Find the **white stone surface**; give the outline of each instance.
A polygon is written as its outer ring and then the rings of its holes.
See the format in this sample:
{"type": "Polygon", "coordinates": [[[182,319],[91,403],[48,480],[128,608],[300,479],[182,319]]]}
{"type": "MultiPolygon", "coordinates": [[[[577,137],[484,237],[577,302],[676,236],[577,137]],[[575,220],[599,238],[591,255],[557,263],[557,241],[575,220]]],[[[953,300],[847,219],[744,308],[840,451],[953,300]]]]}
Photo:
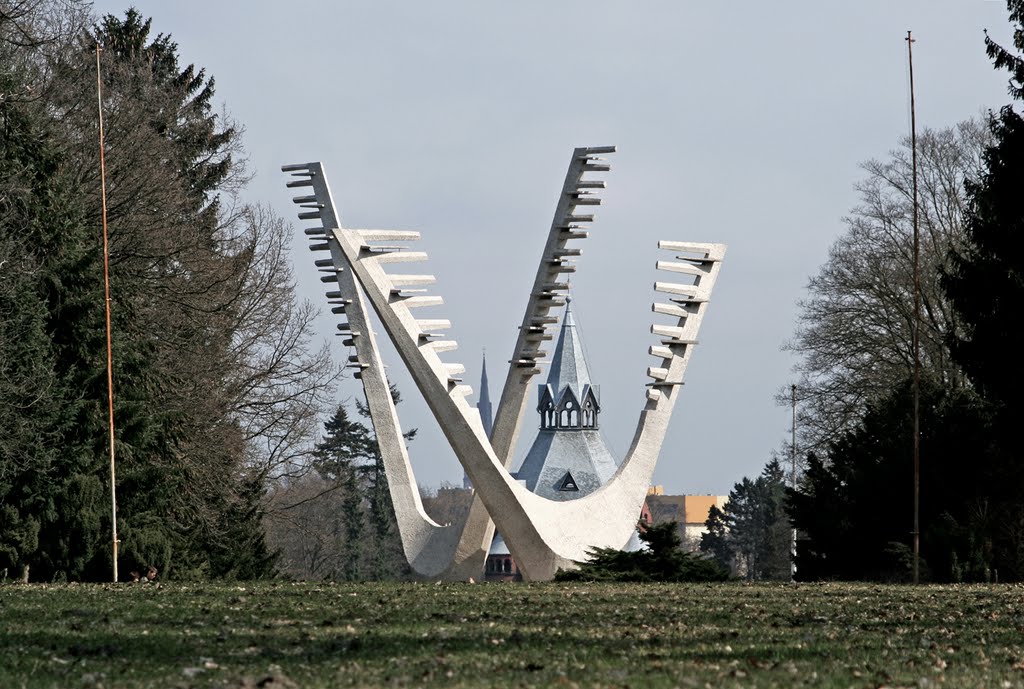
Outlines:
{"type": "Polygon", "coordinates": [[[604,183],[583,179],[584,173],[610,169],[594,156],[615,148],[576,149],[532,290],[490,438],[484,432],[478,412],[465,400],[468,388],[452,378],[452,367],[437,356],[452,347],[435,347],[423,326],[439,324],[416,321],[400,289],[401,285],[430,283],[432,279],[410,283],[407,275],[388,276],[383,265],[426,258],[424,253],[377,248],[367,243],[377,239],[393,241],[395,236],[341,228],[320,163],[283,167],[299,177],[288,186],[313,186],[327,242],[310,248],[330,250],[347,319],[374,426],[381,447],[402,540],[411,565],[421,574],[445,578],[479,577],[497,524],[526,580],[542,580],[584,558],[591,547],[623,548],[633,533],[706,307],[725,252],[725,245],[661,242],[660,248],[677,253],[679,262],[657,268],[693,276],[693,284],[657,284],[655,289],[672,295],[668,304],[655,305],[654,312],[671,317],[671,324],[651,328],[666,338],[650,350],[659,363],[648,371],[654,375],[629,451],[611,480],[592,494],[570,502],[555,502],[535,495],[511,477],[507,469],[524,415],[527,395],[551,318],[548,311],[563,304],[557,275],[565,270],[565,257],[579,254],[565,247],[566,240],[586,236],[577,227],[593,217],[573,214],[577,205],[596,205],[600,201],[584,192],[604,183]],[[477,491],[465,524],[442,527],[432,522],[423,509],[363,300],[364,293],[477,491]]]}

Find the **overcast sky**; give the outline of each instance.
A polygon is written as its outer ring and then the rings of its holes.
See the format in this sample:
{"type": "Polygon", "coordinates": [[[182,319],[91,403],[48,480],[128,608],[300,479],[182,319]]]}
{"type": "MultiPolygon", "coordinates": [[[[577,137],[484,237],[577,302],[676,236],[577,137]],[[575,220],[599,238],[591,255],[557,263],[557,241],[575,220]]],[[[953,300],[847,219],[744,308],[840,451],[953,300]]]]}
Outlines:
{"type": "MultiPolygon", "coordinates": [[[[323,160],[345,226],[420,230],[431,260],[421,272],[433,272],[446,305],[429,316],[451,318],[460,350],[444,357],[466,364],[468,382],[478,389],[481,351],[486,347],[495,404],[573,147],[617,144],[602,206],[574,275],[574,307],[602,399],[601,428],[619,459],[628,448],[643,401],[655,263],[658,239],[728,243],[729,249],[654,478],[670,492],[725,494],[743,475],[754,475],[789,436],[789,409],[775,405],[774,395],[791,383],[792,357],[779,349],[793,333],[797,301],[843,227],[841,219],[857,201],[853,188],[863,160],[884,156],[910,131],[906,31],[913,30],[919,128],[946,126],[1008,102],[1005,76],[992,69],[984,53],[983,30],[1009,44],[1005,3],[991,0],[899,0],[735,2],[522,1],[518,2],[234,2],[137,0],[135,6],[178,43],[183,63],[195,63],[216,78],[217,97],[246,131],[245,142],[255,176],[246,199],[268,204],[290,220],[295,216],[280,164],[323,160]]],[[[391,356],[389,373],[403,390],[402,425],[421,429],[410,450],[420,483],[461,482],[462,471],[398,359],[391,356]]],[[[295,272],[301,295],[324,307],[322,290],[296,221],[295,272]]],[[[524,455],[539,418],[529,410],[518,456],[524,455]]],[[[102,0],[95,12],[123,14],[127,5],[102,0]]],[[[329,313],[319,323],[325,337],[335,331],[329,313]]],[[[339,399],[362,393],[348,380],[339,399]]],[[[336,357],[348,354],[331,338],[336,357]]]]}

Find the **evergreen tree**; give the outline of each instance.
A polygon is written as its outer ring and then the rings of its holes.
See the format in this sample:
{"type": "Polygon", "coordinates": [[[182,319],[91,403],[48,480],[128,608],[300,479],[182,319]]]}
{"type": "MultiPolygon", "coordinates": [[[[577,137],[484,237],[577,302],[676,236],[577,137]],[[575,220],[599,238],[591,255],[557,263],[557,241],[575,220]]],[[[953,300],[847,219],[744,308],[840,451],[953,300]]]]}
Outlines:
{"type": "MultiPolygon", "coordinates": [[[[125,570],[154,564],[165,575],[231,575],[237,571],[236,563],[247,558],[248,540],[236,538],[244,519],[259,531],[259,493],[246,489],[245,446],[230,410],[224,382],[233,377],[227,360],[233,338],[230,302],[241,285],[237,261],[219,236],[216,187],[230,170],[230,158],[223,154],[232,133],[221,132],[209,111],[212,86],[190,66],[178,71],[176,47],[166,36],[149,39],[150,24],[131,9],[123,22],[109,15],[72,51],[52,62],[54,138],[60,140],[74,194],[95,200],[81,224],[90,231],[88,246],[94,256],[100,222],[95,143],[95,114],[80,107],[92,97],[96,42],[104,45],[102,69],[106,107],[111,279],[119,512],[125,570]],[[198,175],[214,161],[219,172],[198,175]]],[[[104,362],[97,354],[104,350],[102,320],[90,324],[85,318],[102,317],[102,298],[74,313],[53,309],[64,335],[58,339],[60,362],[86,378],[78,385],[88,403],[64,442],[83,447],[83,454],[102,460],[106,427],[104,362]]],[[[109,558],[98,558],[86,569],[67,573],[73,578],[97,578],[109,570],[109,558]]],[[[101,287],[99,268],[88,278],[101,287]]],[[[61,285],[60,296],[73,286],[61,285]]]]}
{"type": "Polygon", "coordinates": [[[222,220],[219,216],[219,195],[230,176],[237,171],[232,155],[236,147],[237,131],[233,126],[224,124],[213,111],[214,81],[192,63],[182,68],[179,62],[178,48],[169,35],[161,34],[152,37],[152,20],[144,18],[135,8],[129,8],[123,20],[113,15],[105,15],[84,40],[84,51],[91,56],[93,46],[100,44],[108,61],[114,60],[105,73],[107,91],[115,98],[130,98],[147,104],[145,126],[169,143],[168,151],[172,153],[171,165],[184,182],[180,190],[191,201],[191,211],[200,215],[190,220],[190,224],[198,225],[211,235],[222,220]]]}
{"type": "Polygon", "coordinates": [[[712,505],[708,518],[705,523],[706,531],[701,536],[699,550],[711,557],[724,568],[731,572],[735,567],[735,557],[730,541],[726,514],[716,505],[712,505]]]}
{"type": "MultiPolygon", "coordinates": [[[[0,405],[0,428],[4,429],[0,442],[0,567],[13,571],[27,566],[29,556],[37,551],[40,526],[40,514],[46,505],[45,495],[52,488],[50,468],[57,458],[52,444],[47,442],[56,427],[59,410],[54,389],[56,379],[45,323],[46,306],[36,278],[40,266],[33,255],[15,237],[0,233],[0,405]]],[[[12,178],[26,170],[10,146],[22,137],[11,132],[12,107],[5,103],[0,105],[0,187],[10,191],[12,178]]],[[[0,192],[0,223],[4,228],[29,221],[32,203],[0,192]]],[[[0,88],[5,91],[13,86],[8,73],[3,84],[0,88]]]]}
{"type": "MultiPolygon", "coordinates": [[[[9,14],[0,23],[0,61],[18,68],[0,70],[0,249],[0,349],[0,415],[5,431],[0,447],[0,554],[3,565],[31,569],[42,578],[82,576],[108,541],[101,528],[104,513],[102,459],[91,440],[73,436],[79,423],[89,424],[93,417],[88,390],[100,381],[93,373],[102,359],[102,286],[93,233],[84,225],[83,201],[74,195],[45,100],[7,96],[37,89],[44,78],[39,60],[25,56],[36,49],[60,49],[58,36],[37,36],[22,27],[8,43],[9,14]],[[75,365],[84,358],[90,360],[90,366],[75,365]]],[[[26,26],[37,25],[36,18],[25,15],[26,26]]]]}
{"type": "Polygon", "coordinates": [[[765,529],[763,519],[765,511],[761,502],[762,492],[754,481],[744,476],[731,490],[724,508],[729,528],[730,544],[740,564],[740,568],[748,580],[759,579],[760,566],[761,542],[765,529]]]}
{"type": "MultiPolygon", "coordinates": [[[[1020,364],[1020,353],[1024,347],[1024,334],[1018,323],[1024,304],[1024,206],[1021,201],[1024,184],[1024,116],[1011,104],[990,115],[989,125],[995,141],[986,149],[984,173],[979,180],[967,184],[969,204],[966,242],[952,255],[952,268],[943,285],[964,326],[962,336],[952,339],[954,357],[967,374],[976,391],[990,404],[995,418],[991,430],[997,446],[999,469],[986,490],[990,503],[990,519],[1003,524],[1003,533],[995,539],[996,559],[1002,560],[1002,576],[1011,568],[1017,578],[1024,576],[1024,507],[1019,499],[1024,489],[1024,445],[1018,428],[1024,414],[1024,368],[1020,364]]],[[[1009,92],[1019,108],[1024,101],[1024,0],[1007,0],[1010,19],[1014,26],[1012,49],[1001,46],[986,36],[986,49],[996,68],[1009,72],[1009,92]]]]}
{"type": "MultiPolygon", "coordinates": [[[[1009,105],[989,120],[996,143],[986,150],[987,169],[980,181],[969,185],[970,207],[966,244],[953,257],[954,266],[944,285],[965,324],[965,336],[953,342],[955,355],[980,393],[1016,420],[1024,406],[1024,370],[1019,364],[1019,353],[1024,347],[1024,333],[1016,326],[1024,296],[1024,207],[1020,202],[1024,179],[1024,119],[1009,105]]],[[[989,53],[997,57],[997,64],[1013,65],[1024,74],[1024,59],[1013,56],[989,41],[989,53]]],[[[1024,50],[1024,29],[1018,29],[1017,42],[1024,50]]]]}
{"type": "MultiPolygon", "coordinates": [[[[946,291],[965,325],[963,337],[954,340],[954,355],[980,394],[995,406],[1000,421],[997,427],[1007,463],[1015,467],[1012,491],[1024,486],[1024,447],[1016,427],[1024,411],[1024,370],[1018,357],[1024,348],[1024,331],[1017,326],[1024,300],[1024,206],[1020,202],[1024,186],[1024,118],[1010,104],[990,116],[989,124],[994,138],[985,155],[985,172],[979,181],[968,184],[969,206],[966,243],[953,256],[953,267],[945,282],[946,291]]],[[[1015,23],[1014,44],[1017,55],[986,37],[987,52],[997,68],[1010,72],[1009,92],[1016,101],[1024,102],[1024,5],[1021,0],[1009,0],[1010,18],[1015,23]]]]}
{"type": "MultiPolygon", "coordinates": [[[[788,510],[803,536],[798,544],[797,576],[801,579],[909,580],[913,562],[910,548],[912,465],[908,458],[913,436],[910,384],[905,385],[888,399],[872,406],[859,427],[830,444],[826,457],[811,455],[799,491],[789,491],[788,510]]],[[[1002,470],[993,450],[987,406],[969,391],[948,391],[926,383],[921,390],[921,456],[929,458],[921,473],[921,564],[926,576],[938,581],[987,580],[998,569],[1000,580],[1020,577],[1012,565],[1012,548],[994,548],[1006,525],[993,522],[988,514],[992,499],[990,490],[1002,470]]]]}
{"type": "Polygon", "coordinates": [[[705,524],[708,530],[701,538],[700,551],[707,553],[722,565],[741,572],[748,580],[783,579],[789,578],[790,525],[783,507],[785,492],[783,471],[777,460],[773,459],[766,465],[761,474],[754,480],[745,477],[733,487],[722,510],[713,507],[705,524]]]}
{"type": "Polygon", "coordinates": [[[345,406],[339,405],[331,419],[324,423],[325,435],[323,441],[316,446],[313,466],[320,475],[329,481],[340,498],[342,510],[339,520],[344,524],[341,548],[340,577],[347,581],[360,580],[363,575],[364,543],[366,515],[362,469],[374,456],[373,440],[368,428],[360,422],[352,420],[345,406]]]}
{"type": "MultiPolygon", "coordinates": [[[[341,404],[324,424],[324,436],[314,450],[311,465],[314,474],[284,482],[273,494],[274,514],[268,522],[274,540],[283,551],[286,573],[300,578],[329,577],[347,580],[374,580],[404,578],[410,574],[398,532],[387,480],[375,435],[367,424],[352,415],[345,404],[341,404]],[[303,524],[303,538],[294,538],[295,524],[303,524]]],[[[366,405],[357,401],[355,405],[358,415],[368,417],[366,405]]],[[[400,395],[393,385],[390,392],[396,404],[400,402],[400,395]]],[[[404,435],[409,442],[417,432],[413,429],[404,435]]]]}
{"type": "Polygon", "coordinates": [[[777,580],[785,580],[791,576],[792,542],[792,531],[790,519],[785,509],[786,489],[786,480],[785,473],[777,458],[773,458],[764,468],[760,477],[761,501],[764,509],[762,518],[764,527],[759,560],[761,578],[777,580]]]}
{"type": "Polygon", "coordinates": [[[577,563],[578,570],[559,570],[555,577],[555,581],[677,582],[723,581],[728,578],[728,570],[712,560],[702,558],[681,549],[681,542],[676,523],[670,521],[655,525],[648,525],[638,528],[639,537],[646,547],[636,551],[622,551],[612,548],[597,548],[590,550],[588,561],[577,563]]]}
{"type": "Polygon", "coordinates": [[[116,437],[122,571],[154,564],[163,575],[257,577],[271,572],[274,558],[261,531],[266,480],[286,470],[315,443],[317,416],[337,374],[326,356],[309,350],[313,309],[295,302],[287,253],[288,226],[266,210],[219,201],[237,192],[247,173],[235,162],[239,145],[236,129],[213,112],[213,81],[193,66],[180,67],[176,45],[166,35],[151,36],[151,24],[132,9],[121,19],[109,16],[86,32],[80,3],[20,3],[0,8],[0,316],[0,418],[6,433],[0,441],[0,566],[31,566],[33,579],[107,579],[111,566],[104,319],[94,45],[102,42],[110,242],[116,437]],[[37,28],[74,26],[73,35],[35,41],[37,28]]]}

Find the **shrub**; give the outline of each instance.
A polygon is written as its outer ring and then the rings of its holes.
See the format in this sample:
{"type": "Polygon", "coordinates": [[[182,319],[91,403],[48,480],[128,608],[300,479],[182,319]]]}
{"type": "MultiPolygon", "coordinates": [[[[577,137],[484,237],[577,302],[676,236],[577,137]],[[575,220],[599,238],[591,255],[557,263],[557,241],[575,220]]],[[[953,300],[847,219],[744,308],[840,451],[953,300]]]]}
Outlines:
{"type": "Polygon", "coordinates": [[[728,578],[728,572],[716,562],[681,550],[681,543],[675,522],[665,523],[638,528],[639,537],[648,547],[637,551],[622,551],[611,548],[594,548],[589,551],[590,558],[584,562],[578,562],[579,569],[569,571],[561,570],[555,576],[555,581],[673,582],[694,582],[723,581],[728,578]]]}

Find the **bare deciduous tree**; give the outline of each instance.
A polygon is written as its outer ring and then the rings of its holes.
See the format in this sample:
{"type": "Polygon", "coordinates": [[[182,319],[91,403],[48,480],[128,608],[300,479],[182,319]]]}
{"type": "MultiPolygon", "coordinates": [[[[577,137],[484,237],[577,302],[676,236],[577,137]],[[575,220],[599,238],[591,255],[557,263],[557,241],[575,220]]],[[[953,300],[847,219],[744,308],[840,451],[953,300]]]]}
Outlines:
{"type": "Polygon", "coordinates": [[[436,523],[444,525],[461,524],[467,516],[473,500],[473,490],[445,482],[435,489],[430,489],[420,486],[420,492],[423,505],[426,512],[436,523]]]}
{"type": "Polygon", "coordinates": [[[244,221],[243,248],[236,253],[247,258],[234,312],[236,321],[229,327],[234,334],[226,369],[233,372],[229,388],[232,394],[231,413],[239,422],[248,450],[247,462],[264,480],[305,471],[319,433],[319,415],[333,403],[334,386],[342,371],[332,361],[326,344],[313,348],[315,308],[309,302],[296,300],[288,250],[291,226],[262,206],[248,206],[242,216],[244,221]]]}
{"type": "Polygon", "coordinates": [[[279,549],[278,571],[286,577],[303,580],[315,580],[335,577],[345,569],[346,546],[345,542],[344,493],[339,490],[336,482],[312,472],[303,476],[287,478],[275,481],[267,495],[268,516],[265,520],[268,541],[279,549]]]}
{"type": "MultiPolygon", "coordinates": [[[[913,218],[911,149],[909,138],[885,160],[870,160],[862,165],[868,176],[855,186],[862,200],[843,221],[847,229],[831,247],[827,261],[808,283],[809,296],[799,302],[796,335],[784,348],[800,356],[795,367],[800,407],[801,449],[810,450],[852,426],[862,415],[867,403],[887,393],[912,375],[913,279],[913,218]]],[[[951,386],[963,385],[963,376],[948,354],[947,336],[958,329],[956,319],[938,283],[952,249],[963,240],[963,223],[966,204],[964,180],[975,177],[981,168],[983,151],[990,135],[983,122],[973,118],[946,129],[924,131],[918,138],[920,265],[922,305],[921,354],[923,374],[951,386]]],[[[790,403],[788,385],[778,402],[790,403]]]]}
{"type": "Polygon", "coordinates": [[[0,104],[7,102],[26,102],[38,99],[46,87],[48,61],[51,56],[65,50],[68,44],[77,39],[89,20],[89,4],[81,0],[0,0],[0,104]],[[21,79],[12,80],[7,77],[17,73],[21,79]]]}

